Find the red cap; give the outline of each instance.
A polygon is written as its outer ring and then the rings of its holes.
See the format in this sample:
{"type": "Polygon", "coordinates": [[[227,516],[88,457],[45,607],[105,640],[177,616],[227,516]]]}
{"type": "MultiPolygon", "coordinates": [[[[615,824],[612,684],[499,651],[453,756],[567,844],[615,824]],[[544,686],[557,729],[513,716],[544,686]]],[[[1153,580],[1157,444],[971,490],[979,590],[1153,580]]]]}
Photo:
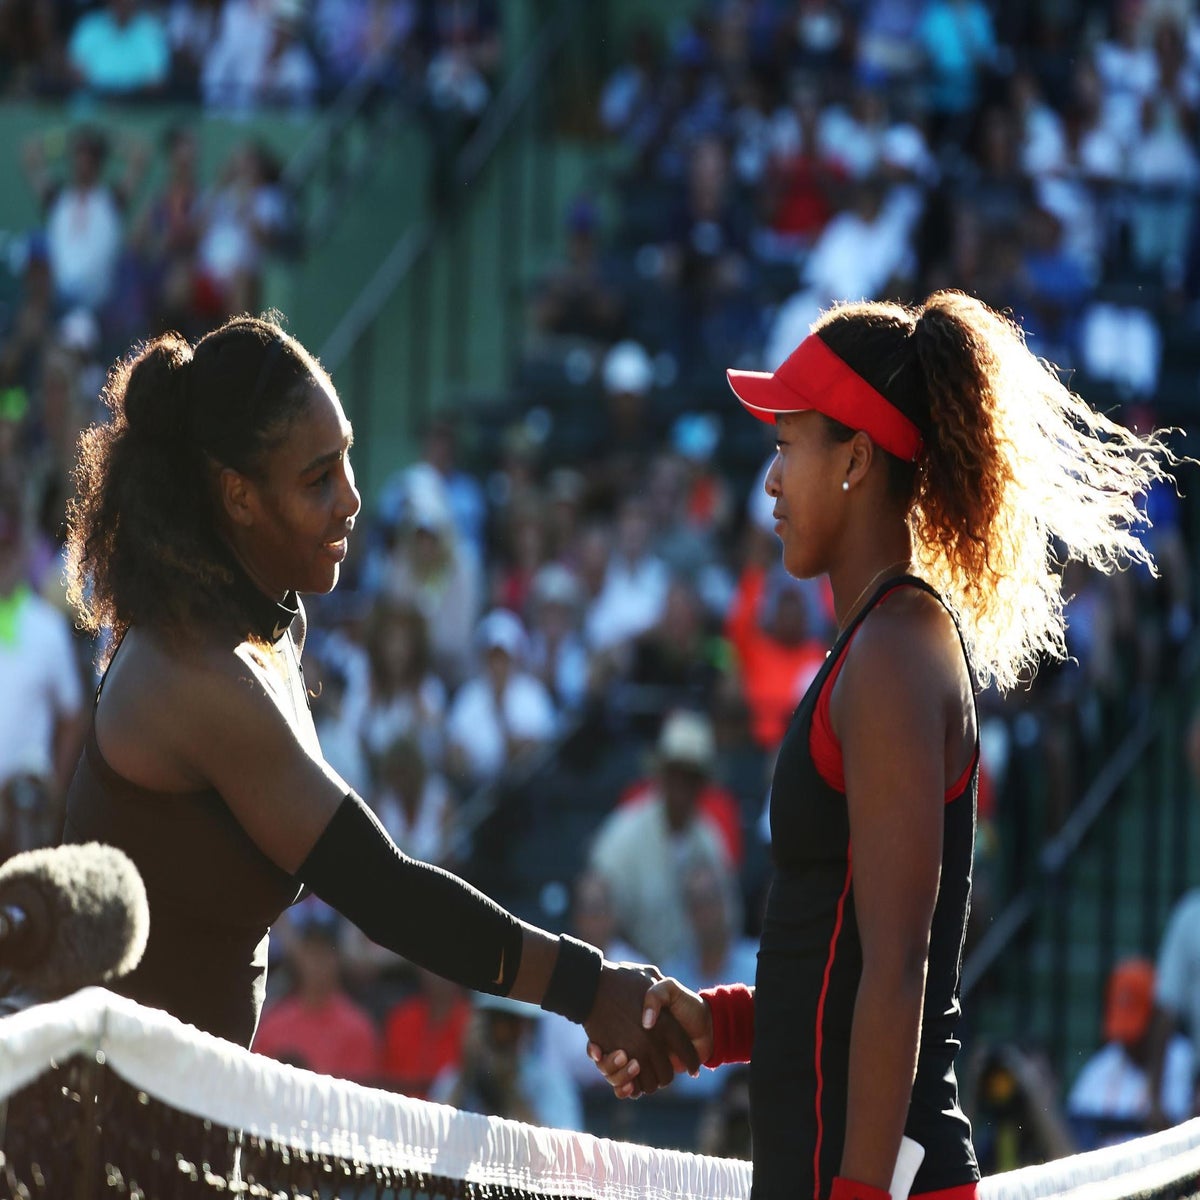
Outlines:
{"type": "Polygon", "coordinates": [[[729,369],[726,377],[742,405],[758,419],[773,424],[778,414],[815,410],[855,430],[865,431],[881,448],[904,461],[916,461],[924,444],[918,426],[852,369],[816,333],[811,335],[772,373],[729,369]]]}
{"type": "Polygon", "coordinates": [[[1104,1017],[1104,1036],[1106,1041],[1113,1041],[1128,1045],[1138,1041],[1147,1031],[1152,1013],[1155,975],[1153,965],[1145,959],[1133,958],[1119,963],[1113,968],[1108,981],[1104,1017]]]}

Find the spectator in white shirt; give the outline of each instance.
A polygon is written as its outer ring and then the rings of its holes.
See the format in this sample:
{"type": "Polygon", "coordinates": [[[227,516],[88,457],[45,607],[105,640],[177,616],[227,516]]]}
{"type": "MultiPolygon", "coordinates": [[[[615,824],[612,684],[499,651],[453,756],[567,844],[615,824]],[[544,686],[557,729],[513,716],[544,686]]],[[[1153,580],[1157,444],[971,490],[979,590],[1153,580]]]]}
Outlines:
{"type": "Polygon", "coordinates": [[[660,618],[666,599],[669,582],[668,567],[650,549],[653,530],[646,506],[637,498],[628,498],[623,502],[618,519],[615,544],[607,566],[601,590],[592,603],[585,619],[586,634],[593,649],[600,651],[612,650],[651,628],[660,618]]]}
{"type": "Polygon", "coordinates": [[[229,0],[222,12],[219,34],[202,69],[201,86],[206,106],[216,110],[243,112],[262,106],[271,106],[305,112],[316,98],[319,80],[317,66],[300,36],[304,17],[304,0],[229,0]]]}
{"type": "Polygon", "coordinates": [[[465,786],[477,786],[494,780],[515,761],[553,737],[559,723],[551,696],[540,680],[526,670],[527,637],[519,618],[509,610],[495,608],[481,620],[476,638],[482,657],[481,668],[456,692],[447,719],[447,763],[450,773],[465,786]]]}

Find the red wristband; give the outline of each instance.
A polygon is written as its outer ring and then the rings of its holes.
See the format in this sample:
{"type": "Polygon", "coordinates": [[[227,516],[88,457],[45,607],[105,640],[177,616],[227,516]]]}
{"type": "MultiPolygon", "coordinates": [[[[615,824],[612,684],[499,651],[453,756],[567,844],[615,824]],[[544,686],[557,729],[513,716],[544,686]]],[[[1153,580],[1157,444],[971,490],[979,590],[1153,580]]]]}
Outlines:
{"type": "Polygon", "coordinates": [[[890,1200],[889,1192],[880,1188],[843,1177],[839,1176],[834,1178],[831,1188],[829,1200],[890,1200]]]}
{"type": "Polygon", "coordinates": [[[754,1038],[754,991],[744,984],[720,986],[702,990],[699,994],[709,1005],[713,1030],[713,1052],[704,1065],[711,1068],[727,1063],[750,1061],[754,1038]]]}

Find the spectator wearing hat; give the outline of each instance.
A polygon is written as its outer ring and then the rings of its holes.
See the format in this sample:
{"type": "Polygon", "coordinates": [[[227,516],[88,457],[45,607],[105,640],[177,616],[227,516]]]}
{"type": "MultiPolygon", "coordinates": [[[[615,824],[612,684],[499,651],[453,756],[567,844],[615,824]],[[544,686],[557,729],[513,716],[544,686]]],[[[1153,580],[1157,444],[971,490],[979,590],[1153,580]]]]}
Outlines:
{"type": "Polygon", "coordinates": [[[519,757],[550,740],[557,730],[558,718],[551,696],[540,680],[526,669],[527,636],[519,617],[507,609],[494,609],[481,620],[475,637],[482,661],[476,673],[464,683],[455,696],[447,717],[447,765],[451,776],[471,788],[494,780],[519,757]]]}
{"type": "Polygon", "coordinates": [[[429,464],[420,464],[408,470],[404,485],[396,489],[390,516],[395,523],[393,540],[385,557],[375,563],[372,571],[379,589],[394,599],[411,599],[427,620],[434,669],[452,688],[462,682],[471,667],[471,638],[480,615],[482,591],[479,565],[459,534],[442,479],[429,464]]]}
{"type": "Polygon", "coordinates": [[[606,880],[613,894],[621,933],[658,963],[695,952],[695,938],[684,901],[684,881],[691,868],[705,863],[723,876],[728,872],[726,847],[711,823],[703,818],[698,803],[704,780],[710,776],[715,759],[715,741],[709,719],[698,713],[680,709],[666,717],[658,741],[656,787],[646,798],[618,806],[601,824],[590,852],[590,866],[606,880]]]}
{"type": "Polygon", "coordinates": [[[699,712],[681,706],[662,723],[655,755],[655,768],[652,774],[629,785],[618,798],[618,809],[653,802],[668,790],[696,789],[695,808],[699,819],[709,825],[721,845],[726,865],[733,871],[739,870],[745,857],[741,814],[736,797],[715,779],[716,753],[715,732],[708,717],[699,712]]]}
{"type": "Polygon", "coordinates": [[[477,993],[459,1067],[441,1072],[430,1091],[430,1100],[465,1110],[547,1127],[583,1130],[583,1114],[576,1085],[543,1036],[543,1012],[535,1006],[503,996],[477,993]]]}
{"type": "Polygon", "coordinates": [[[601,379],[605,400],[604,416],[600,434],[605,453],[591,457],[585,468],[589,506],[608,515],[615,512],[626,498],[637,493],[643,486],[654,439],[652,394],[655,377],[653,358],[640,342],[625,338],[610,348],[601,363],[601,379]]]}
{"type": "Polygon", "coordinates": [[[529,667],[547,688],[560,713],[578,712],[585,700],[589,683],[590,659],[580,628],[582,592],[579,582],[569,568],[558,562],[550,562],[539,569],[531,584],[529,602],[530,637],[529,642],[529,667]]]}
{"type": "Polygon", "coordinates": [[[1149,1067],[1152,1016],[1154,1011],[1155,970],[1151,961],[1132,957],[1115,965],[1107,983],[1103,1026],[1104,1046],[1085,1063],[1067,1097],[1067,1116],[1081,1151],[1129,1140],[1148,1131],[1153,1113],[1160,1111],[1171,1124],[1185,1120],[1193,1111],[1193,1052],[1186,1038],[1176,1033],[1168,1044],[1156,1102],[1151,1099],[1149,1067]]]}
{"type": "Polygon", "coordinates": [[[286,954],[293,981],[293,992],[265,1009],[252,1046],[257,1053],[320,1073],[368,1084],[378,1076],[380,1067],[380,1038],[370,1015],[353,1001],[342,987],[338,930],[339,920],[334,912],[318,907],[298,918],[286,954]]]}

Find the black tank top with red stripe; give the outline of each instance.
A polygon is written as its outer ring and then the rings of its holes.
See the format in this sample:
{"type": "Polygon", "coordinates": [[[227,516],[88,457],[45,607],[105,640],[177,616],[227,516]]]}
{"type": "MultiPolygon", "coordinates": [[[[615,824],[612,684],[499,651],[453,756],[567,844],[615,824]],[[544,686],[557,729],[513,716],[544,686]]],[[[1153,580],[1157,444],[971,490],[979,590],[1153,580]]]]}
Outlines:
{"type": "MultiPolygon", "coordinates": [[[[855,914],[848,811],[845,794],[826,781],[814,760],[811,741],[818,704],[831,688],[846,649],[867,614],[897,587],[914,587],[942,599],[920,578],[903,576],[883,582],[837,642],[795,712],[779,751],[769,800],[774,874],[765,914],[756,981],[755,1038],[751,1068],[751,1112],[754,1166],[752,1200],[802,1196],[824,1200],[839,1169],[844,1144],[851,1023],[863,959],[855,914]]],[[[946,798],[941,882],[933,916],[920,1049],[905,1133],[925,1147],[926,1154],[911,1190],[915,1193],[958,1187],[979,1179],[969,1123],[960,1107],[954,1067],[960,1014],[959,981],[970,895],[977,783],[978,743],[971,771],[946,798]]]]}

